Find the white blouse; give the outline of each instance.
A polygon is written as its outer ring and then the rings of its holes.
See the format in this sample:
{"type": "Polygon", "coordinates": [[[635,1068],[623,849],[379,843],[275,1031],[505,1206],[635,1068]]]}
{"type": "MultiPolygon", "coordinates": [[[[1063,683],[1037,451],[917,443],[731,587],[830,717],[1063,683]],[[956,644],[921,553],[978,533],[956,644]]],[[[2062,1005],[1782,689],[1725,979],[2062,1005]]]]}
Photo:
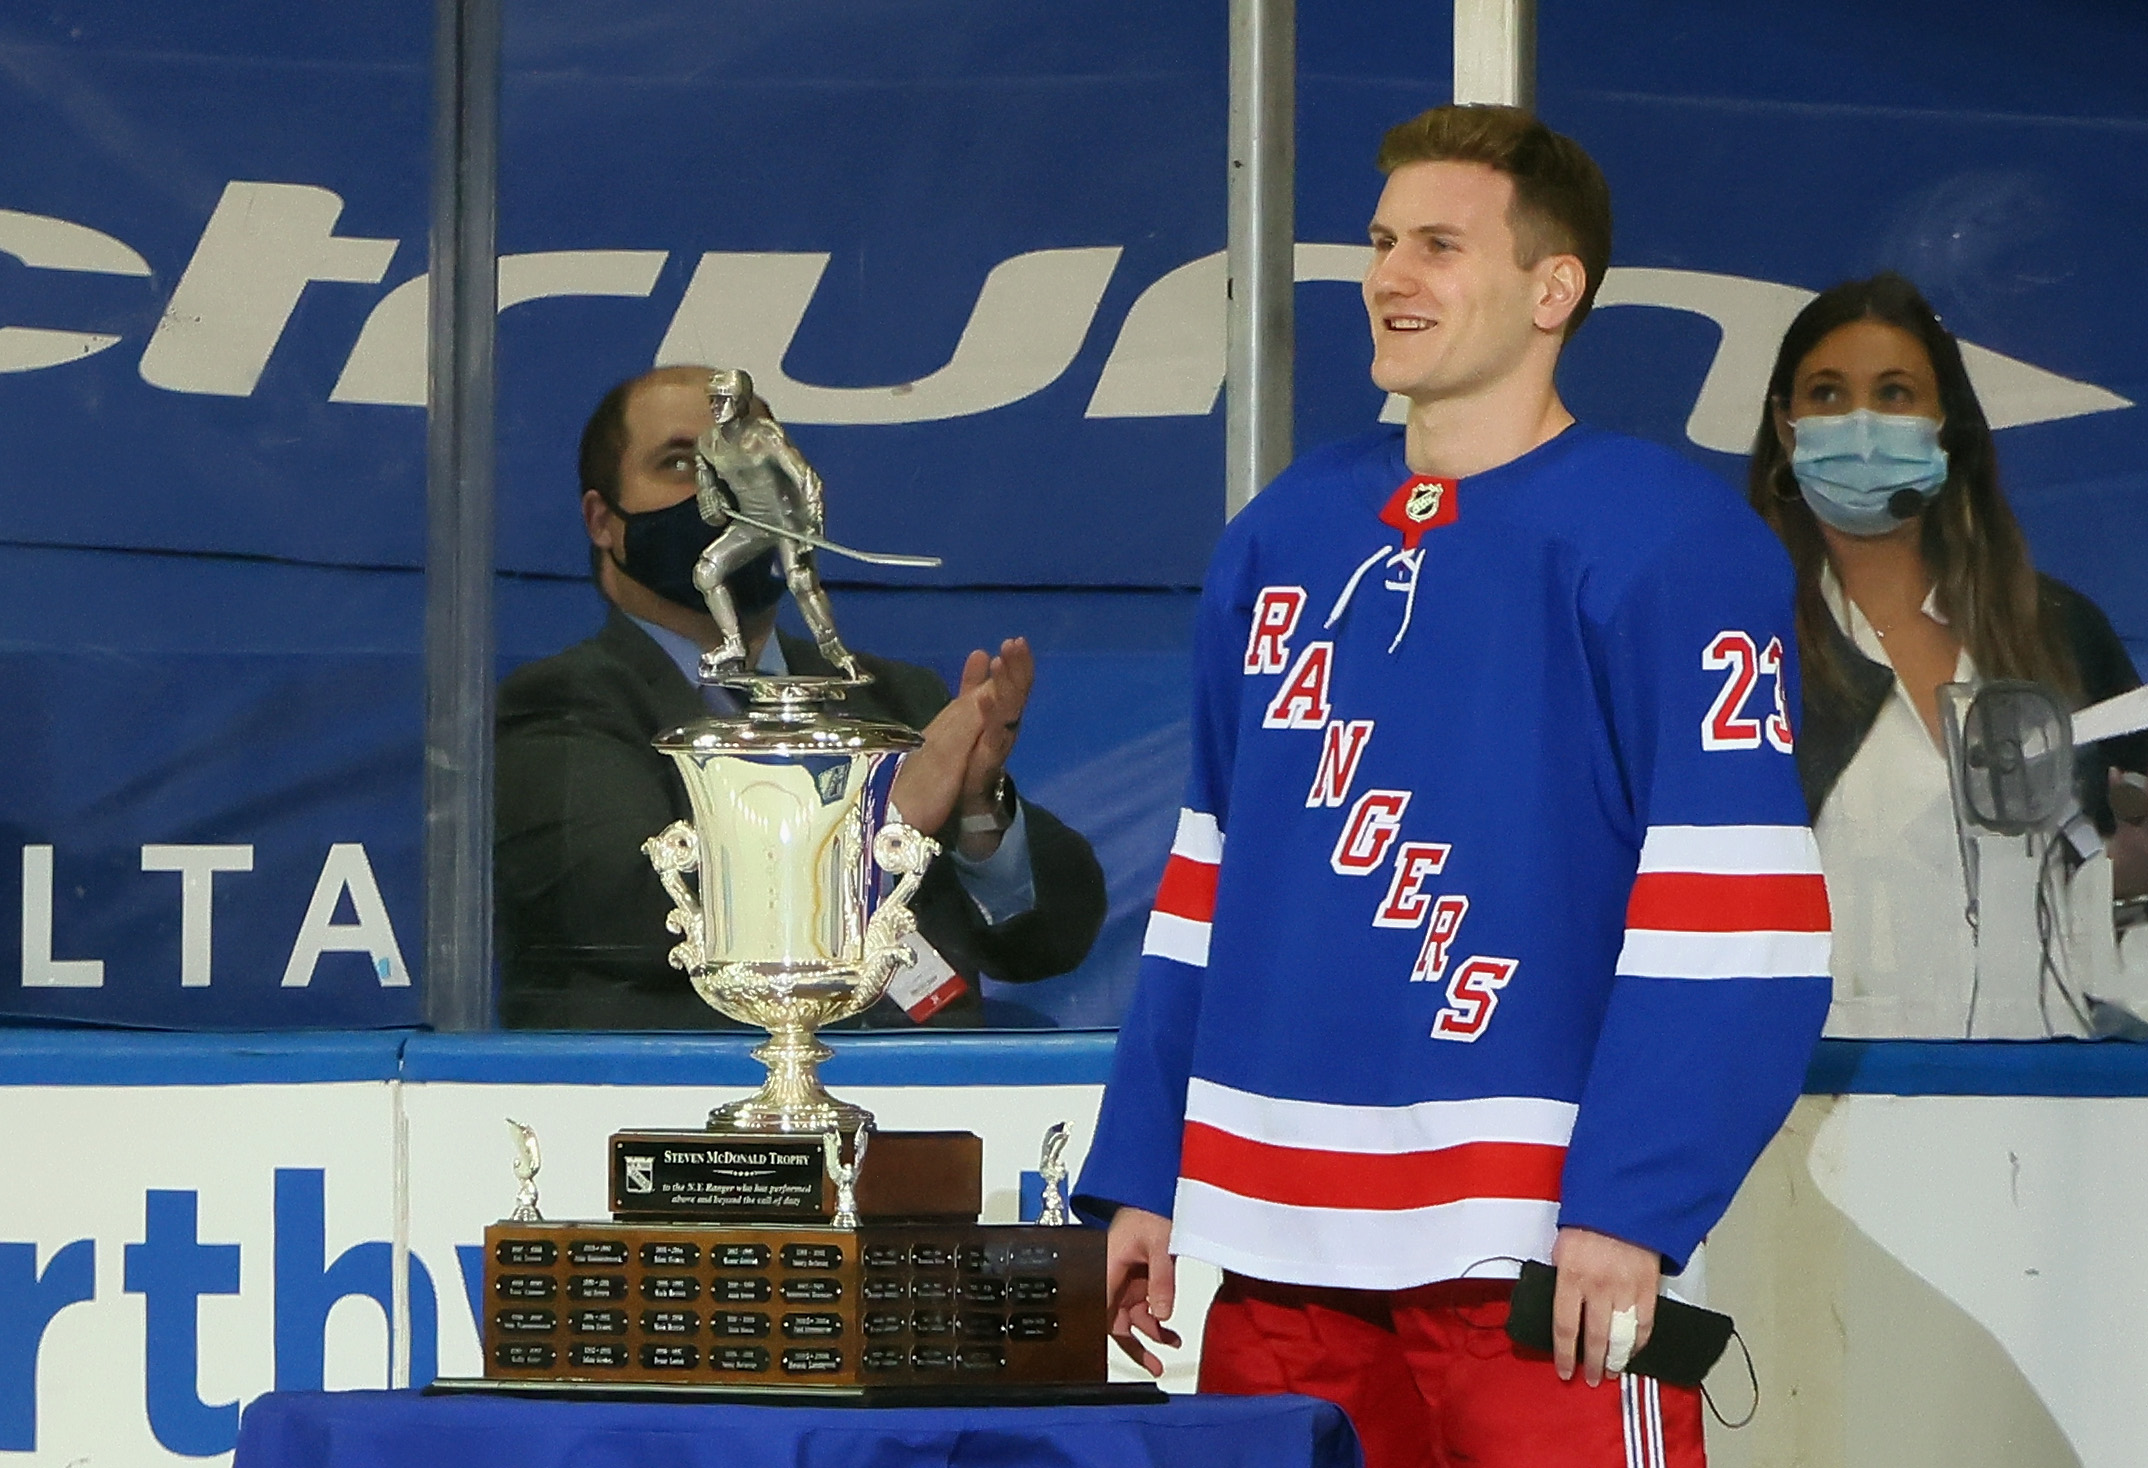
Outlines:
{"type": "MultiPolygon", "coordinates": [[[[2042,973],[2035,910],[2037,872],[2047,838],[1979,836],[1978,922],[1967,920],[1968,891],[1943,750],[1934,743],[1899,677],[1877,719],[1823,805],[1814,825],[1833,912],[1833,999],[1825,1033],[1834,1037],[2025,1038],[2086,1033],[2062,992],[2042,973]]],[[[2111,932],[2109,862],[2100,855],[2060,882],[2052,961],[2084,1009],[2084,990],[2107,993],[2116,956],[2111,932]]],[[[1821,590],[1839,625],[1864,656],[1892,668],[1884,642],[1827,569],[1821,590]]],[[[1965,649],[1955,671],[1956,681],[1977,682],[1978,672],[1965,649]]],[[[1942,622],[1930,596],[1923,612],[1942,622]]]]}

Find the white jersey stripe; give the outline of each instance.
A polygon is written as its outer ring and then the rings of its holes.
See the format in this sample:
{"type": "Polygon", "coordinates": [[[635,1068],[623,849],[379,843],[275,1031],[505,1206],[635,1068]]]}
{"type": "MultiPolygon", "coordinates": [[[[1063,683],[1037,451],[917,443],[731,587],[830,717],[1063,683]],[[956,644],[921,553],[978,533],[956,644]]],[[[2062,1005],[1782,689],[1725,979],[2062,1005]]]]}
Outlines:
{"type": "Polygon", "coordinates": [[[1171,854],[1214,865],[1221,862],[1223,848],[1223,835],[1215,817],[1211,814],[1181,807],[1171,854]]]}
{"type": "Polygon", "coordinates": [[[1726,875],[1814,874],[1822,871],[1816,843],[1808,826],[1652,826],[1647,830],[1640,857],[1639,872],[1684,872],[1726,875]]]}
{"type": "Polygon", "coordinates": [[[1830,972],[1831,938],[1830,933],[1753,931],[1719,933],[1629,929],[1614,972],[1621,975],[1686,979],[1823,976],[1830,972]]]}
{"type": "Polygon", "coordinates": [[[1564,1146],[1572,1134],[1577,1108],[1573,1103],[1530,1097],[1494,1097],[1452,1101],[1432,1101],[1389,1107],[1336,1104],[1265,1097],[1196,1077],[1189,1080],[1185,1117],[1239,1137],[1279,1146],[1367,1154],[1399,1154],[1433,1151],[1472,1142],[1517,1142],[1564,1146]]]}
{"type": "Polygon", "coordinates": [[[1392,1291],[1452,1278],[1513,1278],[1518,1272],[1517,1258],[1547,1259],[1556,1233],[1558,1204],[1539,1200],[1469,1199],[1422,1209],[1386,1211],[1300,1207],[1250,1199],[1185,1178],[1177,1183],[1171,1249],[1240,1273],[1282,1283],[1392,1291]]]}
{"type": "Polygon", "coordinates": [[[1157,955],[1197,967],[1206,967],[1212,928],[1210,923],[1184,918],[1158,910],[1151,913],[1142,950],[1143,955],[1157,955]]]}

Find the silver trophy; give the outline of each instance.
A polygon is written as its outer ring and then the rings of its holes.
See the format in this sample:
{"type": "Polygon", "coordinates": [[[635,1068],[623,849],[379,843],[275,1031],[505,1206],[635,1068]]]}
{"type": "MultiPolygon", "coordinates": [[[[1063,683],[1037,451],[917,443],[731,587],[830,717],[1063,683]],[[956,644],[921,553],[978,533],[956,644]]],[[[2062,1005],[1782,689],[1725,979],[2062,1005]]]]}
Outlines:
{"type": "Polygon", "coordinates": [[[536,1132],[530,1127],[511,1118],[506,1118],[514,1146],[513,1172],[519,1183],[514,1207],[508,1219],[515,1223],[542,1222],[542,1216],[538,1209],[538,1193],[536,1178],[541,1168],[541,1152],[536,1132]]]}
{"type": "Polygon", "coordinates": [[[1042,1181],[1042,1195],[1038,1224],[1046,1226],[1064,1226],[1070,1223],[1064,1188],[1069,1173],[1063,1157],[1068,1138],[1066,1125],[1061,1121],[1048,1128],[1042,1141],[1039,1170],[1042,1181]]]}
{"type": "Polygon", "coordinates": [[[842,1134],[833,1128],[823,1133],[824,1158],[827,1172],[836,1189],[836,1207],[829,1226],[841,1229],[858,1228],[856,1186],[874,1128],[868,1120],[855,1131],[851,1161],[846,1166],[842,1159],[842,1134]]]}
{"type": "Polygon", "coordinates": [[[901,821],[884,799],[892,760],[923,742],[906,727],[836,714],[826,706],[841,680],[797,678],[726,679],[747,701],[742,716],[702,719],[657,738],[682,775],[693,813],[642,846],[675,906],[666,925],[682,939],[669,955],[703,1000],[727,1016],[770,1031],[770,1039],[753,1051],[770,1073],[758,1094],[711,1111],[710,1128],[768,1132],[856,1131],[870,1113],[827,1095],[816,1068],[831,1053],[813,1032],[871,1006],[912,954],[904,940],[917,926],[907,904],[940,846],[901,821]],[[882,873],[897,879],[883,895],[882,873]],[[877,806],[888,818],[874,830],[877,806]]]}
{"type": "Polygon", "coordinates": [[[696,442],[700,512],[720,532],[701,556],[694,575],[723,641],[701,660],[702,680],[729,688],[745,706],[742,715],[699,719],[655,740],[680,771],[693,813],[642,844],[675,907],[666,924],[682,940],[669,955],[705,1001],[728,1017],[769,1030],[771,1039],[753,1052],[769,1070],[757,1095],[712,1110],[710,1128],[768,1132],[856,1132],[870,1114],[828,1096],[816,1071],[830,1053],[813,1032],[870,1007],[912,955],[904,940],[917,926],[907,904],[939,846],[902,822],[885,800],[891,762],[923,741],[904,726],[847,716],[836,709],[846,690],[870,682],[841,643],[812,555],[820,549],[880,564],[937,566],[938,559],[860,552],[825,540],[822,483],[740,370],[711,372],[712,427],[696,442]],[[790,591],[838,677],[765,677],[748,672],[740,626],[723,579],[772,547],[779,552],[790,591]],[[883,893],[883,873],[897,880],[883,893]]]}

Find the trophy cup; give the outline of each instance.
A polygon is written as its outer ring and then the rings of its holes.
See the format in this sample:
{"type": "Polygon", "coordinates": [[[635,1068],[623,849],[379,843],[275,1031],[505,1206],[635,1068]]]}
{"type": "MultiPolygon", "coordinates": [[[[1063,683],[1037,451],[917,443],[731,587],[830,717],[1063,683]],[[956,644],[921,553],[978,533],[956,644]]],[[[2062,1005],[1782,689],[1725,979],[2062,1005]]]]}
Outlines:
{"type": "Polygon", "coordinates": [[[749,1132],[855,1132],[871,1119],[862,1109],[834,1101],[820,1084],[816,1065],[830,1054],[813,1031],[871,1006],[909,956],[904,940],[916,927],[906,905],[939,845],[895,818],[873,828],[895,757],[923,743],[908,727],[843,716],[834,707],[848,691],[871,682],[839,639],[814,556],[822,550],[875,564],[934,568],[939,558],[860,551],[826,539],[823,483],[740,369],[714,369],[708,381],[711,425],[696,442],[697,503],[715,533],[693,573],[721,639],[700,664],[703,682],[728,688],[746,704],[739,718],[705,718],[660,736],[655,745],[673,759],[688,794],[693,816],[652,837],[643,848],[675,905],[667,926],[682,939],[670,956],[705,1001],[729,1017],[769,1030],[772,1039],[754,1052],[770,1073],[759,1094],[712,1111],[710,1128],[749,1132]],[[792,597],[838,677],[764,677],[752,673],[726,578],[771,552],[778,556],[792,597]],[[879,872],[898,878],[892,892],[879,894],[879,872]]]}
{"type": "Polygon", "coordinates": [[[907,904],[939,844],[894,818],[872,830],[875,807],[884,805],[893,757],[922,743],[907,727],[833,714],[827,704],[847,680],[738,677],[727,681],[747,697],[740,718],[707,718],[660,736],[656,746],[674,759],[694,814],[646,841],[644,849],[674,904],[667,926],[682,939],[670,955],[704,1001],[733,1019],[769,1030],[770,1039],[752,1052],[769,1070],[757,1094],[712,1110],[710,1128],[745,1132],[857,1132],[869,1113],[827,1095],[816,1068],[831,1053],[814,1030],[870,1007],[910,955],[904,940],[916,927],[907,904]],[[891,892],[879,894],[881,872],[897,878],[891,892]]]}
{"type": "Polygon", "coordinates": [[[692,813],[643,845],[671,903],[672,960],[712,1008],[770,1034],[753,1052],[768,1072],[756,1095],[715,1107],[704,1130],[623,1131],[610,1138],[610,1220],[548,1222],[534,1216],[534,1142],[527,1153],[529,1208],[486,1231],[485,1378],[432,1389],[574,1393],[627,1389],[753,1400],[851,1399],[863,1402],[1161,1400],[1153,1388],[1105,1381],[1104,1234],[1095,1230],[981,1223],[983,1141],[970,1131],[879,1131],[867,1111],[827,1095],[816,1068],[831,1053],[814,1032],[871,1006],[910,957],[911,898],[939,846],[901,821],[888,800],[897,759],[923,742],[911,729],[841,713],[843,695],[867,682],[838,638],[811,559],[815,548],[880,561],[822,537],[820,483],[739,371],[711,374],[712,427],[699,443],[702,515],[719,530],[695,572],[723,641],[703,659],[702,678],[731,690],[743,707],[734,717],[704,717],[657,738],[682,777],[692,813]],[[767,677],[751,673],[722,577],[774,547],[791,591],[838,678],[767,677]]]}

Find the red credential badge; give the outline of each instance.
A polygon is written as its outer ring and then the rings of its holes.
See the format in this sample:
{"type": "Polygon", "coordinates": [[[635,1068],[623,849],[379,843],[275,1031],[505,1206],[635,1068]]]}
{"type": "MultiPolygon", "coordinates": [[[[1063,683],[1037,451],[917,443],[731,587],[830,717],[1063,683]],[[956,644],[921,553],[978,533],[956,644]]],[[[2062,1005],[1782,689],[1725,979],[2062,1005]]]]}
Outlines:
{"type": "Polygon", "coordinates": [[[1402,533],[1404,549],[1416,549],[1422,536],[1431,529],[1453,523],[1458,517],[1458,480],[1413,476],[1400,485],[1380,513],[1379,519],[1402,533]]]}
{"type": "Polygon", "coordinates": [[[914,1022],[923,1024],[941,1009],[962,996],[968,989],[968,983],[922,935],[913,932],[904,939],[913,956],[912,962],[895,974],[886,991],[914,1022]]]}

